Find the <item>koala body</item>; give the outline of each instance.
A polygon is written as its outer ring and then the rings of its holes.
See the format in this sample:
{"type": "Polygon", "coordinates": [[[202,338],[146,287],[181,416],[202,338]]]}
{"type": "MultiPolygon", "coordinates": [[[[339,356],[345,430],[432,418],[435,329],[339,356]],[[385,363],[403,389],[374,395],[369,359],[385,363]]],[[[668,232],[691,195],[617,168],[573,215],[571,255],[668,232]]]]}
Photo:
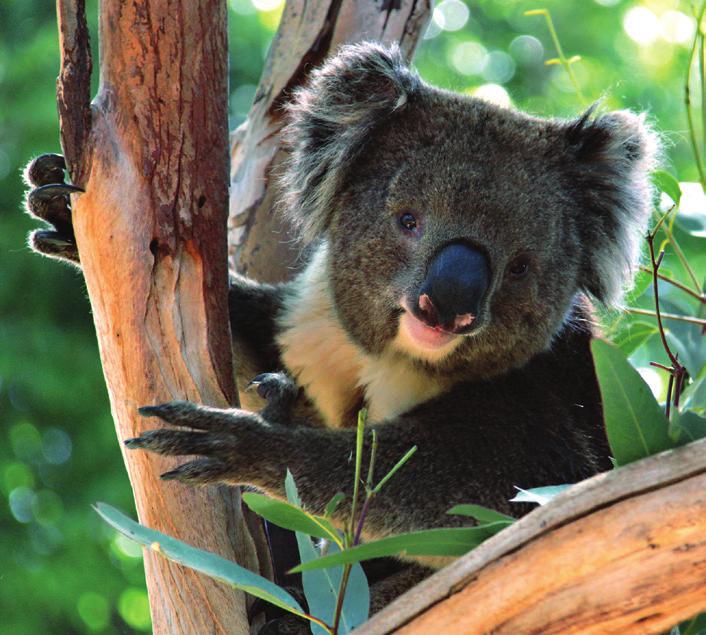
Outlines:
{"type": "MultiPolygon", "coordinates": [[[[599,396],[589,345],[594,334],[587,296],[614,305],[631,278],[652,205],[648,178],[657,142],[640,117],[624,111],[597,116],[591,111],[572,121],[542,119],[427,85],[405,65],[399,51],[370,43],[346,46],[312,75],[309,85],[295,94],[285,135],[291,156],[282,180],[285,208],[313,250],[308,266],[291,282],[268,286],[234,274],[229,297],[235,351],[243,377],[284,370],[302,390],[295,404],[262,411],[220,410],[179,402],[144,408],[142,413],[191,430],[152,429],[127,444],[165,454],[202,456],[163,476],[191,483],[225,482],[252,485],[281,498],[287,467],[293,472],[304,506],[319,513],[337,491],[351,495],[356,413],[365,405],[379,441],[376,473],[381,477],[414,444],[419,451],[383,489],[366,517],[365,536],[378,537],[409,530],[469,523],[469,519],[445,514],[454,504],[473,502],[516,515],[527,509],[508,503],[516,488],[575,482],[610,467],[599,396]]],[[[77,259],[71,238],[63,234],[35,232],[32,245],[44,253],[77,259]]],[[[347,517],[346,506],[339,506],[340,521],[347,517]]],[[[444,560],[423,560],[434,567],[444,560]]]]}

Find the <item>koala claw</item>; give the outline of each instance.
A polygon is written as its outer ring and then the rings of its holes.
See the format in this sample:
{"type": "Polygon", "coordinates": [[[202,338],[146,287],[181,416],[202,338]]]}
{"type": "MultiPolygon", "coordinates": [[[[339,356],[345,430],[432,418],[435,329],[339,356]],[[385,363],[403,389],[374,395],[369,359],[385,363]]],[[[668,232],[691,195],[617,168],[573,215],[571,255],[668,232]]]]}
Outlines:
{"type": "Polygon", "coordinates": [[[247,385],[246,390],[250,390],[256,387],[259,396],[268,401],[276,398],[291,400],[295,399],[298,393],[298,388],[294,381],[284,373],[279,372],[277,373],[262,373],[253,378],[247,385]]]}
{"type": "Polygon", "coordinates": [[[185,463],[174,469],[161,474],[160,478],[165,481],[176,480],[191,485],[201,485],[213,483],[223,480],[224,476],[228,470],[227,464],[220,460],[209,458],[204,458],[185,463]]]}
{"type": "Polygon", "coordinates": [[[63,182],[66,166],[64,158],[61,154],[47,153],[34,158],[27,167],[25,173],[27,181],[35,186],[39,186],[54,183],[58,183],[63,182]]]}
{"type": "Polygon", "coordinates": [[[243,425],[259,423],[257,415],[243,410],[226,410],[199,405],[186,401],[173,401],[159,405],[142,407],[138,409],[139,414],[146,417],[155,416],[170,424],[183,427],[214,432],[237,432],[243,425]]]}
{"type": "Polygon", "coordinates": [[[25,170],[25,177],[28,183],[35,188],[26,195],[26,207],[29,214],[52,225],[49,230],[36,230],[30,236],[30,244],[33,249],[45,255],[79,263],[79,258],[72,225],[70,201],[69,194],[83,192],[83,189],[75,185],[64,183],[65,162],[61,155],[45,154],[34,159],[25,170]]]}

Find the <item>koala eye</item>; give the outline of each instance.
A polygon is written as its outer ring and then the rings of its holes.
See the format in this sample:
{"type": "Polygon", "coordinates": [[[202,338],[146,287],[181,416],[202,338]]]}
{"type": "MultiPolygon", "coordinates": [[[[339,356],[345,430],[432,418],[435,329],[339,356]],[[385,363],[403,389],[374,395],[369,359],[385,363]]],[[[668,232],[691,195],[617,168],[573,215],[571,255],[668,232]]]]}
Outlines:
{"type": "Polygon", "coordinates": [[[406,230],[410,232],[415,232],[418,228],[418,222],[416,218],[413,214],[409,212],[405,212],[399,216],[399,222],[402,227],[406,230]]]}
{"type": "Polygon", "coordinates": [[[517,279],[524,277],[528,273],[530,266],[530,260],[528,256],[523,255],[517,257],[510,262],[507,268],[508,273],[512,278],[517,279]]]}

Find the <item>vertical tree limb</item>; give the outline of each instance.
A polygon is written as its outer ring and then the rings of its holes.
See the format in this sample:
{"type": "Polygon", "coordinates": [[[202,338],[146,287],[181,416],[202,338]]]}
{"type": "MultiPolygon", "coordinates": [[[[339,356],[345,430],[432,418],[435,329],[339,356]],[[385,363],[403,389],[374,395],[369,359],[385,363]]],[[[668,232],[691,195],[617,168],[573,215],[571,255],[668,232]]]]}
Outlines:
{"type": "MultiPolygon", "coordinates": [[[[102,1],[100,15],[100,89],[92,108],[91,126],[87,125],[90,61],[82,0],[58,0],[63,57],[58,91],[63,145],[75,181],[87,191],[73,200],[73,223],[92,308],[111,407],[119,439],[136,436],[146,425],[137,415],[138,406],[179,398],[225,407],[236,402],[227,308],[226,216],[228,193],[226,0],[164,0],[102,1]]],[[[226,488],[193,489],[159,482],[159,473],[174,467],[173,461],[144,453],[123,454],[142,523],[257,570],[254,544],[241,516],[238,490],[226,488]]],[[[248,631],[244,596],[215,581],[147,552],[145,566],[155,633],[244,633],[248,631]]]]}

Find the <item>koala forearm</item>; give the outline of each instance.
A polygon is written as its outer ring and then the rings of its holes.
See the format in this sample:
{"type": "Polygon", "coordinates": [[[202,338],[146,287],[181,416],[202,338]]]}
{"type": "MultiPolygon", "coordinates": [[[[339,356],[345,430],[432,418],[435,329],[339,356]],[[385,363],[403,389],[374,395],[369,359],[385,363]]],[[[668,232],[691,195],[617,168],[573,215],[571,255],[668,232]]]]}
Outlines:
{"type": "Polygon", "coordinates": [[[230,321],[235,357],[238,363],[238,375],[247,382],[257,374],[279,370],[281,365],[279,353],[275,340],[277,327],[276,316],[280,312],[286,291],[286,284],[272,285],[257,283],[239,274],[231,274],[228,299],[229,305],[230,321]]]}

